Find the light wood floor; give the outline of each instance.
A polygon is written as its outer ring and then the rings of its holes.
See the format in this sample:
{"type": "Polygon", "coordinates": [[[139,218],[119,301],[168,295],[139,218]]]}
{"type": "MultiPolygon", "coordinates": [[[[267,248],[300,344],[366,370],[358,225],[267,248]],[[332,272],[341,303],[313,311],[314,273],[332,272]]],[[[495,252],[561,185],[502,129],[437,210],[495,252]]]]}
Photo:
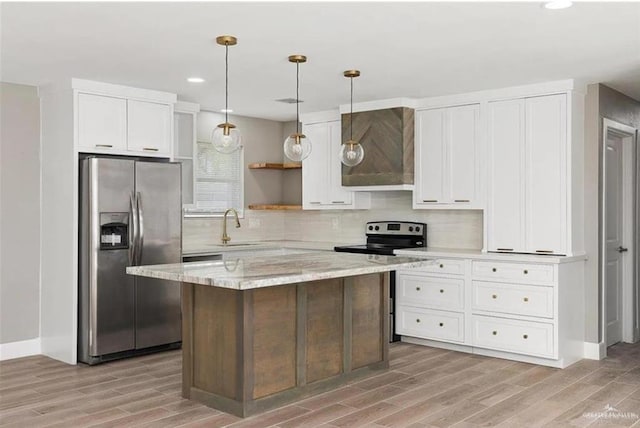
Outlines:
{"type": "Polygon", "coordinates": [[[93,367],[68,365],[40,356],[0,362],[0,426],[5,427],[79,427],[88,426],[111,427],[217,427],[230,425],[236,427],[313,427],[317,426],[350,427],[360,426],[461,427],[492,426],[506,427],[629,426],[640,427],[640,420],[633,413],[640,414],[640,345],[619,344],[609,350],[610,357],[603,361],[584,360],[566,369],[562,370],[406,344],[396,344],[391,347],[391,370],[331,392],[294,403],[283,408],[243,420],[180,398],[181,357],[179,350],[114,362],[93,367]],[[603,413],[607,405],[615,407],[620,413],[607,412],[610,417],[598,419],[589,413],[603,413]]]}

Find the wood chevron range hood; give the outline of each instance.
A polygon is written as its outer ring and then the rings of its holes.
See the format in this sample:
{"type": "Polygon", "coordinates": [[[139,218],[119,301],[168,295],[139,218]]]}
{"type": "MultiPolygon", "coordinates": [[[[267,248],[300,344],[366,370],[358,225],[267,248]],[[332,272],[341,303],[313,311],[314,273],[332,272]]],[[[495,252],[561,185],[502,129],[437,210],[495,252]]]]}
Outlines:
{"type": "MultiPolygon", "coordinates": [[[[414,181],[414,109],[405,107],[390,108],[353,113],[353,138],[363,146],[365,153],[362,163],[352,167],[342,166],[342,185],[351,187],[355,190],[412,190],[414,181]]],[[[342,141],[349,139],[350,114],[342,114],[342,141]]]]}

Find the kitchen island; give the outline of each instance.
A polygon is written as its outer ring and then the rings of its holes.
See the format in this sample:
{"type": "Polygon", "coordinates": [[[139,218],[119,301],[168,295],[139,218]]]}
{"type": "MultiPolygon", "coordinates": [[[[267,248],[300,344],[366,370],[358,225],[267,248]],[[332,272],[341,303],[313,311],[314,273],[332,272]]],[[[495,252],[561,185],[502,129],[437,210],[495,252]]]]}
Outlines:
{"type": "Polygon", "coordinates": [[[182,284],[183,354],[182,396],[242,417],[269,410],[303,397],[335,388],[351,380],[388,367],[388,333],[389,271],[423,266],[432,262],[413,258],[312,251],[267,257],[253,256],[231,260],[134,267],[126,268],[129,274],[177,281],[182,284]]]}

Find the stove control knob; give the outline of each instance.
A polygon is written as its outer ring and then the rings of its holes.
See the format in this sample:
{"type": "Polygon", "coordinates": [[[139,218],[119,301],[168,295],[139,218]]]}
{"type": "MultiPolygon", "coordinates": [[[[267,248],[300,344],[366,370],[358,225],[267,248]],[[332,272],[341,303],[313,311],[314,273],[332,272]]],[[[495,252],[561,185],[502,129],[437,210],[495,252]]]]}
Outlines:
{"type": "MultiPolygon", "coordinates": [[[[413,230],[413,227],[409,226],[411,227],[408,228],[409,232],[413,232],[414,228],[413,230]]],[[[417,229],[416,230],[417,232],[417,229]]]]}
{"type": "Polygon", "coordinates": [[[373,226],[368,226],[368,230],[373,230],[373,226]]]}
{"type": "Polygon", "coordinates": [[[415,230],[416,232],[420,232],[420,227],[416,227],[415,230]]]}
{"type": "Polygon", "coordinates": [[[379,226],[375,226],[375,230],[378,231],[379,230],[379,226]]]}

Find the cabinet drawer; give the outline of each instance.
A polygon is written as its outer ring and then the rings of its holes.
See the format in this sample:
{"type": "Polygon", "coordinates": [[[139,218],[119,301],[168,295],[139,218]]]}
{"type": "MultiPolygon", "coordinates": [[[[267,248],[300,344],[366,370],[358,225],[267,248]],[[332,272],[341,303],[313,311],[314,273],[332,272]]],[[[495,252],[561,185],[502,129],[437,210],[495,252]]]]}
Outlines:
{"type": "Polygon", "coordinates": [[[448,274],[454,274],[463,275],[465,272],[465,260],[461,259],[433,259],[431,264],[426,266],[415,269],[416,272],[443,273],[448,274]]]}
{"type": "Polygon", "coordinates": [[[524,354],[552,357],[554,353],[554,333],[552,324],[507,319],[474,315],[472,320],[473,326],[473,346],[524,354]]]}
{"type": "Polygon", "coordinates": [[[447,278],[436,276],[426,276],[401,274],[398,277],[396,293],[398,303],[402,305],[420,306],[456,310],[462,310],[464,305],[464,280],[455,278],[447,278]]]}
{"type": "Polygon", "coordinates": [[[553,318],[554,314],[554,289],[551,287],[531,285],[500,283],[478,281],[473,281],[472,285],[473,293],[473,310],[480,310],[530,316],[553,318]]]}
{"type": "Polygon", "coordinates": [[[487,262],[483,261],[474,261],[472,265],[472,271],[473,277],[480,277],[494,279],[501,279],[522,282],[531,282],[552,284],[554,281],[554,269],[552,265],[523,264],[517,263],[487,262]]]}
{"type": "Polygon", "coordinates": [[[452,312],[398,306],[397,310],[396,319],[396,333],[398,334],[421,338],[447,341],[464,342],[464,314],[452,312]]]}

